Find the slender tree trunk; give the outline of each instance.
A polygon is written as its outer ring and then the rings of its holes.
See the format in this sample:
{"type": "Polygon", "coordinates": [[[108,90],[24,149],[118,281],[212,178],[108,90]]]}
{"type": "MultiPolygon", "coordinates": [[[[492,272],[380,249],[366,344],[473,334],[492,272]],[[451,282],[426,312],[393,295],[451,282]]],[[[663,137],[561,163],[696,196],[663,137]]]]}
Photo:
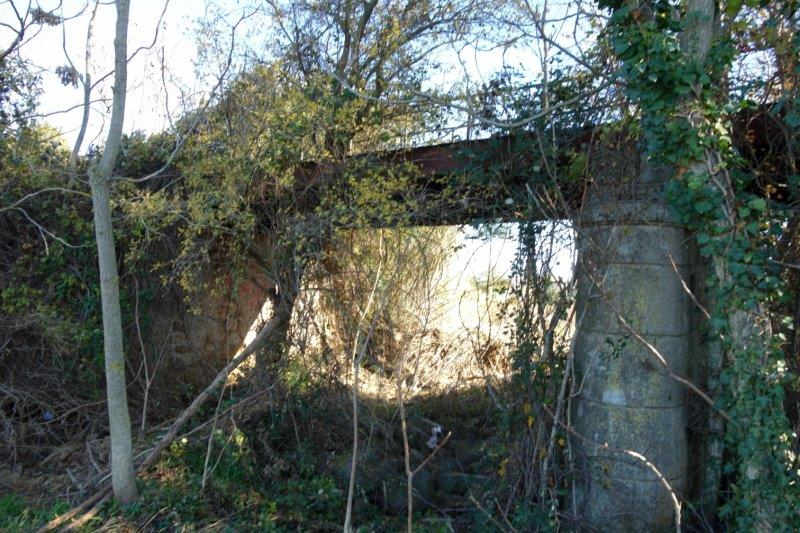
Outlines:
{"type": "MultiPolygon", "coordinates": [[[[714,38],[720,31],[716,0],[687,0],[687,18],[688,26],[681,37],[681,47],[688,58],[701,65],[705,62],[714,38]]],[[[760,331],[757,325],[765,312],[760,306],[754,310],[734,309],[724,310],[728,324],[728,358],[738,357],[754,349],[766,354],[769,349],[767,340],[770,335],[760,331]]],[[[711,413],[709,420],[707,450],[709,461],[705,468],[702,485],[701,504],[706,512],[715,510],[721,477],[721,459],[723,444],[721,440],[723,425],[716,413],[711,413]]],[[[725,235],[735,235],[739,224],[732,181],[723,170],[712,176],[722,198],[726,229],[725,235]]],[[[770,500],[752,492],[752,484],[742,483],[745,498],[756,503],[751,512],[756,521],[758,531],[775,531],[781,529],[781,524],[775,521],[774,509],[770,500]]],[[[770,475],[765,471],[769,450],[756,450],[740,471],[752,481],[761,476],[770,475]]],[[[709,387],[718,388],[719,376],[725,357],[718,342],[713,342],[709,355],[709,387]]],[[[713,173],[721,167],[722,155],[712,150],[707,150],[705,158],[694,163],[689,170],[698,173],[713,173]]],[[[730,286],[733,282],[728,257],[716,256],[710,262],[720,286],[730,286]]],[[[733,383],[734,395],[748,394],[741,392],[745,383],[733,383]]]]}
{"type": "MultiPolygon", "coordinates": [[[[709,409],[707,424],[707,435],[705,445],[705,454],[706,460],[700,478],[700,507],[708,518],[716,515],[722,471],[722,454],[724,446],[724,423],[721,418],[713,409],[709,409]]],[[[718,30],[719,21],[716,15],[716,6],[714,0],[689,0],[687,4],[688,25],[681,36],[681,46],[684,52],[695,61],[701,64],[705,61],[713,39],[718,30]]],[[[720,393],[719,381],[723,363],[722,348],[719,341],[709,343],[706,354],[707,370],[706,385],[714,398],[720,393]]],[[[712,261],[710,266],[719,276],[725,270],[724,259],[716,256],[712,261]]],[[[696,163],[695,171],[702,173],[708,167],[706,161],[696,163]]]]}
{"type": "Polygon", "coordinates": [[[119,291],[119,282],[113,233],[110,199],[110,181],[114,163],[120,148],[125,106],[127,69],[127,33],[129,13],[129,0],[116,0],[117,16],[115,46],[115,72],[111,121],[104,151],[100,162],[90,169],[90,181],[98,256],[101,294],[107,395],[111,445],[112,484],[114,495],[121,503],[133,502],[138,496],[133,465],[130,414],[128,410],[119,291]]]}

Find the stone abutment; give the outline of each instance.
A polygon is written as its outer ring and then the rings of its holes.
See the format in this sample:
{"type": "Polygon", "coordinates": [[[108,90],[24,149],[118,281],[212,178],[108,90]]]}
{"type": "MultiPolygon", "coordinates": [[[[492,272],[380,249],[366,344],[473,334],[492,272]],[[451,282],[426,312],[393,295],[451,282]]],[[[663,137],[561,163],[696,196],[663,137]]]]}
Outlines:
{"type": "Polygon", "coordinates": [[[678,376],[686,376],[689,359],[689,316],[688,299],[681,282],[689,276],[689,257],[686,232],[673,220],[662,194],[665,180],[647,167],[629,183],[606,183],[596,180],[578,223],[578,276],[577,326],[575,342],[576,395],[573,402],[574,445],[579,452],[577,461],[576,514],[589,529],[607,532],[656,531],[674,530],[676,507],[672,492],[680,499],[687,486],[687,404],[685,387],[669,375],[664,364],[678,376]]]}

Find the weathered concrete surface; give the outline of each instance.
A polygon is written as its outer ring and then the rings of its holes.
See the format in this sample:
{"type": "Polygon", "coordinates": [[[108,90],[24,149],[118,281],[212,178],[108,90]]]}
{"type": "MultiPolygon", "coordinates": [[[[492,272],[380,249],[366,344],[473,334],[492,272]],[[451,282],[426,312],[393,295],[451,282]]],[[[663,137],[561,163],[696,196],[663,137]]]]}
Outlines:
{"type": "Polygon", "coordinates": [[[674,531],[674,505],[663,479],[678,493],[685,491],[687,475],[686,393],[683,387],[666,375],[657,358],[619,321],[619,315],[660,352],[674,373],[686,376],[689,346],[688,302],[678,276],[687,277],[689,262],[685,231],[673,224],[661,193],[663,181],[646,173],[637,183],[616,184],[598,183],[592,191],[579,222],[578,325],[575,342],[575,362],[579,391],[574,403],[575,446],[578,452],[577,514],[585,528],[607,532],[674,531]],[[627,453],[625,449],[643,455],[657,471],[627,453]]]}

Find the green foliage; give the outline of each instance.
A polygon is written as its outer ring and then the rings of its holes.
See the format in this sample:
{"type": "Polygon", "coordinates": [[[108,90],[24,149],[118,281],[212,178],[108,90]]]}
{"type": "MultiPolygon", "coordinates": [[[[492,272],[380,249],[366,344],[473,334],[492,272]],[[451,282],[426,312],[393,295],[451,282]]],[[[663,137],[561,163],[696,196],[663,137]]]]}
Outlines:
{"type": "MultiPolygon", "coordinates": [[[[788,379],[780,335],[769,335],[768,310],[776,308],[786,294],[780,268],[773,261],[776,241],[787,218],[763,197],[750,193],[753,178],[732,145],[728,116],[749,103],[732,101],[719,82],[742,47],[743,34],[734,33],[716,40],[704,62],[698,60],[681,46],[680,37],[690,17],[671,2],[655,2],[653,11],[617,5],[608,30],[613,48],[622,65],[620,74],[626,83],[628,96],[640,106],[647,152],[655,160],[678,171],[667,187],[670,200],[683,224],[695,233],[701,255],[713,263],[707,283],[712,304],[708,336],[719,340],[726,355],[716,403],[733,420],[726,427],[727,458],[724,470],[730,482],[730,490],[719,515],[736,531],[756,530],[766,511],[772,524],[786,530],[798,528],[798,473],[794,470],[791,446],[797,437],[792,433],[783,410],[783,391],[788,379]]],[[[743,2],[729,2],[724,10],[734,28],[737,22],[731,19],[742,11],[743,2]]],[[[759,2],[747,2],[753,8],[759,2]]]]}
{"type": "MultiPolygon", "coordinates": [[[[47,445],[62,445],[84,429],[83,424],[94,423],[94,431],[103,431],[105,417],[103,341],[98,275],[91,202],[87,187],[75,176],[84,169],[86,162],[79,160],[76,167],[70,167],[68,150],[58,141],[58,133],[46,127],[29,125],[19,129],[15,135],[0,138],[0,309],[0,371],[8,388],[0,394],[0,398],[13,414],[4,436],[14,436],[3,442],[2,455],[22,462],[42,460],[41,451],[18,453],[22,450],[44,450],[47,445]]],[[[129,260],[121,265],[121,305],[127,334],[134,334],[134,281],[130,273],[138,266],[147,271],[147,253],[136,249],[138,233],[129,231],[124,223],[116,229],[116,240],[128,254],[129,260]]],[[[148,298],[143,292],[139,296],[139,324],[146,328],[148,298]]],[[[119,187],[116,206],[127,204],[133,195],[130,188],[119,187]]]]}
{"type": "Polygon", "coordinates": [[[57,502],[48,507],[31,507],[21,497],[14,493],[10,493],[0,497],[0,531],[8,533],[26,533],[36,529],[43,523],[70,509],[68,502],[57,502]]]}
{"type": "Polygon", "coordinates": [[[41,93],[39,76],[33,73],[31,67],[13,54],[0,60],[0,134],[7,135],[13,131],[25,127],[30,119],[30,115],[36,105],[38,97],[41,93]]]}
{"type": "Polygon", "coordinates": [[[9,341],[4,348],[16,356],[3,360],[9,373],[15,365],[24,364],[28,371],[40,365],[57,367],[63,376],[83,385],[82,398],[94,400],[100,389],[102,372],[102,357],[96,262],[92,241],[93,237],[90,202],[83,191],[65,195],[62,178],[67,157],[66,151],[52,140],[53,132],[42,128],[27,128],[15,137],[5,139],[0,148],[0,206],[9,206],[0,210],[0,237],[4,243],[0,256],[0,311],[3,334],[9,341]]]}
{"type": "Polygon", "coordinates": [[[242,433],[234,429],[229,435],[217,429],[212,439],[214,444],[210,471],[205,489],[199,490],[205,461],[207,441],[203,439],[191,442],[187,440],[174,443],[155,468],[160,473],[157,478],[145,481],[139,502],[124,509],[106,508],[98,523],[120,514],[133,523],[141,523],[156,515],[152,527],[158,530],[198,530],[205,524],[219,523],[229,531],[305,531],[326,530],[332,524],[338,523],[344,502],[342,492],[329,477],[319,474],[313,468],[300,468],[290,477],[275,477],[266,482],[256,471],[252,453],[242,433]]]}

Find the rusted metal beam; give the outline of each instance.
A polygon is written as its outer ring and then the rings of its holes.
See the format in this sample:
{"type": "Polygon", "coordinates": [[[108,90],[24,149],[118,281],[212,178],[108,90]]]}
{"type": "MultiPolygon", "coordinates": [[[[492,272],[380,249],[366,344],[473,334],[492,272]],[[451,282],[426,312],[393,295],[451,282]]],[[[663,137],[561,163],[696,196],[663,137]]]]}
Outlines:
{"type": "MultiPolygon", "coordinates": [[[[599,178],[607,185],[616,181],[621,195],[638,173],[640,165],[637,141],[623,131],[612,132],[610,128],[587,127],[561,133],[562,141],[557,153],[544,154],[534,134],[520,134],[456,142],[399,150],[361,154],[340,162],[306,163],[297,168],[295,194],[298,210],[309,212],[318,206],[321,198],[333,194],[342,205],[365,210],[352,225],[371,225],[375,226],[464,224],[485,221],[511,221],[538,219],[569,218],[580,210],[588,188],[599,178]],[[380,206],[359,204],[354,192],[361,180],[373,181],[382,173],[405,172],[409,177],[407,187],[400,191],[391,191],[380,203],[392,205],[399,216],[370,216],[368,212],[373,206],[377,214],[380,206]],[[537,209],[531,210],[531,196],[538,196],[537,209]]],[[[751,192],[762,195],[782,205],[790,205],[797,196],[787,178],[797,169],[796,157],[787,145],[779,117],[764,107],[734,116],[731,121],[734,142],[756,177],[750,188],[751,192]]]]}

